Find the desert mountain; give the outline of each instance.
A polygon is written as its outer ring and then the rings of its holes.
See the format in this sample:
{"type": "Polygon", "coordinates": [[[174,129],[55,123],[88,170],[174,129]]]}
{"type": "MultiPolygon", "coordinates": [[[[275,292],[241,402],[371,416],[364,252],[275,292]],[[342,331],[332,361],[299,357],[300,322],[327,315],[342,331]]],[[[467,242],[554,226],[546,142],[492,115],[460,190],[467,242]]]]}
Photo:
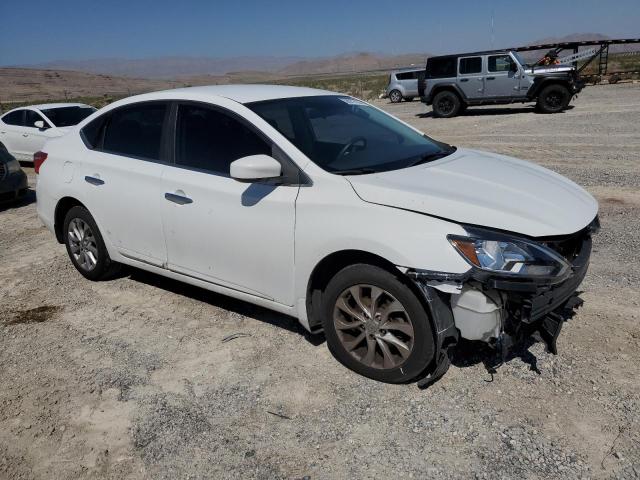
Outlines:
{"type": "Polygon", "coordinates": [[[70,70],[97,74],[139,78],[172,79],[208,75],[224,75],[232,72],[257,71],[285,76],[292,75],[305,75],[323,73],[342,73],[391,68],[425,63],[426,54],[387,55],[365,52],[318,58],[286,57],[241,57],[219,58],[193,57],[164,57],[141,59],[126,59],[114,58],[72,61],[63,60],[25,66],[31,68],[51,70],[70,70]]]}

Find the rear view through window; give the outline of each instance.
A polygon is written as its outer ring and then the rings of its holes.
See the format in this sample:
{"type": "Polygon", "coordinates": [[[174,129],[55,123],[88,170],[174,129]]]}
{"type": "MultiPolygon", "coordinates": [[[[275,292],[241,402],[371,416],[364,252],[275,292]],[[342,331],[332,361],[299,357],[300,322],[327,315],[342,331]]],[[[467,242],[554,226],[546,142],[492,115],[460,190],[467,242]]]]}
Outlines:
{"type": "Polygon", "coordinates": [[[96,111],[96,109],[92,107],[68,106],[70,107],[64,107],[45,109],[41,110],[56,127],[64,127],[76,125],[96,111]]]}

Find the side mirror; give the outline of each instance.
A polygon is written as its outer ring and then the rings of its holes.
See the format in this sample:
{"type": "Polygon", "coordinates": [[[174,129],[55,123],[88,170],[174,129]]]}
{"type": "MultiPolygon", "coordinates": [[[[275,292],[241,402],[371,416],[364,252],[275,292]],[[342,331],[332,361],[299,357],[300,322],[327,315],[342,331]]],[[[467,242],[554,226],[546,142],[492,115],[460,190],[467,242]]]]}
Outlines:
{"type": "Polygon", "coordinates": [[[230,168],[230,176],[234,179],[240,182],[251,183],[268,180],[276,179],[282,175],[282,166],[278,161],[267,155],[259,154],[241,158],[231,163],[230,168]]]}
{"type": "Polygon", "coordinates": [[[39,120],[35,122],[34,123],[34,127],[40,129],[44,129],[46,128],[45,123],[43,120],[39,120]]]}
{"type": "Polygon", "coordinates": [[[513,61],[510,65],[510,71],[514,73],[517,73],[519,69],[518,65],[515,63],[513,61]]]}

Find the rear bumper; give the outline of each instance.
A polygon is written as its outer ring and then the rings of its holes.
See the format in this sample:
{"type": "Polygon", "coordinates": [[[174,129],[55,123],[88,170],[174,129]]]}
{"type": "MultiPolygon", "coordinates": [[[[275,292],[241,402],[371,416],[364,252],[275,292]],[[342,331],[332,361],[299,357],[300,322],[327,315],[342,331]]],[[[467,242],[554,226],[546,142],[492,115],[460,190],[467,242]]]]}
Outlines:
{"type": "Polygon", "coordinates": [[[0,181],[0,203],[13,201],[24,197],[28,191],[28,186],[27,177],[25,173],[21,171],[20,172],[12,173],[0,181]]]}

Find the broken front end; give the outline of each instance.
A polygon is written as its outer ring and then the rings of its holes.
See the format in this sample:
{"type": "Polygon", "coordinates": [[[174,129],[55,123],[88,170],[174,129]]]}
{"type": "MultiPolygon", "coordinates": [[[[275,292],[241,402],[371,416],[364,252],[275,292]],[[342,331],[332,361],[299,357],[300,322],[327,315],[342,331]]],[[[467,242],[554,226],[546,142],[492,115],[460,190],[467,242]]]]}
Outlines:
{"type": "Polygon", "coordinates": [[[600,228],[597,216],[586,228],[572,235],[534,239],[472,227],[464,226],[467,236],[450,235],[448,239],[461,256],[471,265],[471,269],[463,274],[415,270],[407,272],[423,293],[428,304],[436,333],[436,354],[430,374],[418,383],[423,387],[436,380],[445,373],[449,365],[448,349],[457,343],[460,338],[484,342],[494,347],[503,359],[514,346],[533,336],[544,342],[551,353],[557,354],[556,340],[564,323],[582,303],[577,290],[587,271],[591,252],[592,236],[600,228]]]}

